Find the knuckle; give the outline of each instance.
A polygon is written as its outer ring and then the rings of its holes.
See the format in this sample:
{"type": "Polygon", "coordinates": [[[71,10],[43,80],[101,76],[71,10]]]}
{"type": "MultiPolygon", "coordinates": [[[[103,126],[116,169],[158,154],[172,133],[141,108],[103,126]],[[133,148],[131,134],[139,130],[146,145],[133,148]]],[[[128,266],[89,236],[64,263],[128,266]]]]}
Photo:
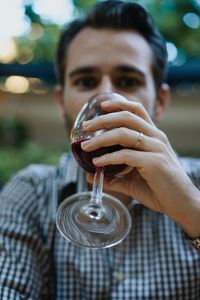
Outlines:
{"type": "MultiPolygon", "coordinates": [[[[127,131],[125,127],[121,127],[118,129],[118,133],[122,136],[123,136],[123,137],[127,135],[127,131]]],[[[117,132],[117,129],[116,130],[117,132]]]]}
{"type": "Polygon", "coordinates": [[[164,152],[165,150],[165,143],[164,145],[163,141],[159,140],[157,140],[157,147],[159,152],[164,152]]]}
{"type": "Polygon", "coordinates": [[[139,102],[134,102],[134,104],[136,112],[143,112],[144,108],[143,104],[139,102]]]}
{"type": "Polygon", "coordinates": [[[137,107],[139,110],[143,109],[143,105],[139,102],[135,102],[136,109],[137,107]]]}
{"type": "Polygon", "coordinates": [[[168,141],[168,139],[166,135],[163,131],[159,130],[159,136],[160,140],[164,143],[167,143],[168,141]]]}
{"type": "Polygon", "coordinates": [[[122,113],[124,118],[127,119],[133,118],[132,117],[132,113],[129,111],[123,111],[123,113],[122,113]]]}

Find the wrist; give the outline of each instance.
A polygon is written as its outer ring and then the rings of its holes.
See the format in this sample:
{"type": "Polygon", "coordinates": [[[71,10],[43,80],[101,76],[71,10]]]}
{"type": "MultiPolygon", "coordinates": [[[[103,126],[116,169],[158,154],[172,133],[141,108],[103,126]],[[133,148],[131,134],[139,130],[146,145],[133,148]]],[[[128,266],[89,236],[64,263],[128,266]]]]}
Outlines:
{"type": "Polygon", "coordinates": [[[186,234],[188,236],[192,239],[194,239],[198,237],[200,237],[200,192],[198,191],[197,195],[194,196],[187,199],[188,203],[187,210],[186,208],[184,212],[182,218],[180,218],[177,222],[181,227],[186,234]]]}

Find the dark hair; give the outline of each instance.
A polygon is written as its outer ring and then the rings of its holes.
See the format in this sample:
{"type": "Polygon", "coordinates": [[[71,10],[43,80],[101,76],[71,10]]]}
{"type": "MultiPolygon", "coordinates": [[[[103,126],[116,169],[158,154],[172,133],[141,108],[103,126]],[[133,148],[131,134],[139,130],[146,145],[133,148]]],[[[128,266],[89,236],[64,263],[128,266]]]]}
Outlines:
{"type": "Polygon", "coordinates": [[[80,31],[86,27],[91,27],[96,29],[100,29],[129,30],[135,30],[144,37],[151,47],[153,55],[152,70],[156,89],[158,89],[165,80],[167,68],[167,54],[165,42],[161,34],[155,25],[151,17],[141,5],[137,3],[127,2],[119,0],[108,0],[99,2],[83,17],[78,18],[71,22],[64,30],[61,35],[58,45],[56,67],[57,79],[60,84],[64,85],[66,63],[67,59],[67,50],[72,40],[80,31]]]}

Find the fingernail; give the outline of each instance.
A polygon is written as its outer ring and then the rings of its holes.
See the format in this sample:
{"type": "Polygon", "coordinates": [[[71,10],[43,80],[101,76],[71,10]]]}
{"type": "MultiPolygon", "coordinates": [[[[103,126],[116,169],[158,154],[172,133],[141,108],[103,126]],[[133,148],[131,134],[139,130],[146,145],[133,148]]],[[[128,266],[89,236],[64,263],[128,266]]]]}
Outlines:
{"type": "Polygon", "coordinates": [[[88,145],[89,145],[89,141],[85,141],[81,142],[81,148],[83,149],[87,149],[88,145]]]}
{"type": "Polygon", "coordinates": [[[95,158],[93,158],[92,162],[95,164],[97,164],[101,162],[101,159],[97,157],[95,158]]]}
{"type": "Polygon", "coordinates": [[[108,106],[109,106],[109,101],[108,100],[106,101],[101,102],[101,106],[105,107],[108,106]]]}

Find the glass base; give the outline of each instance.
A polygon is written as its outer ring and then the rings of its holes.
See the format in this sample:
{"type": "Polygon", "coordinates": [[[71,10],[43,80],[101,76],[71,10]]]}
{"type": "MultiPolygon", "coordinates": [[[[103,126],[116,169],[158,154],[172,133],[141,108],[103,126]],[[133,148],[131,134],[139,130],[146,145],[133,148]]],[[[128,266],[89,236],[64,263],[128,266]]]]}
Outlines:
{"type": "Polygon", "coordinates": [[[130,215],[128,210],[124,205],[124,204],[114,197],[103,193],[102,198],[102,208],[89,202],[91,198],[91,192],[83,192],[81,193],[75,194],[64,200],[58,208],[56,221],[57,227],[62,235],[68,240],[77,245],[92,248],[106,248],[111,247],[119,243],[126,238],[130,230],[132,224],[130,215]]]}

